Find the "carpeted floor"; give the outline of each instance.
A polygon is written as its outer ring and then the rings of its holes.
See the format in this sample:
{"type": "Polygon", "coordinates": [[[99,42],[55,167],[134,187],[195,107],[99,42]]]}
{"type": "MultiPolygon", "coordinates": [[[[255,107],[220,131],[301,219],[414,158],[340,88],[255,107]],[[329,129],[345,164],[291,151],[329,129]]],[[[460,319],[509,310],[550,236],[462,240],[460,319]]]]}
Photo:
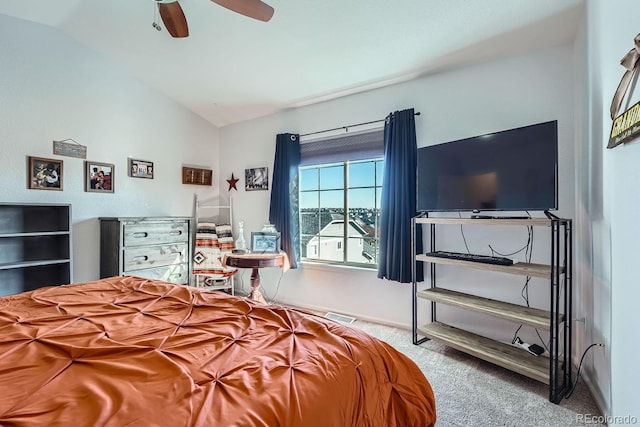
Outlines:
{"type": "Polygon", "coordinates": [[[604,425],[594,423],[601,414],[584,382],[580,380],[574,392],[569,399],[565,399],[557,405],[548,401],[548,386],[433,341],[428,341],[418,346],[413,345],[410,331],[358,320],[350,325],[359,328],[391,345],[414,360],[429,380],[435,392],[438,422],[436,427],[480,426],[484,427],[505,426],[550,427],[555,426],[592,425],[604,425]]]}

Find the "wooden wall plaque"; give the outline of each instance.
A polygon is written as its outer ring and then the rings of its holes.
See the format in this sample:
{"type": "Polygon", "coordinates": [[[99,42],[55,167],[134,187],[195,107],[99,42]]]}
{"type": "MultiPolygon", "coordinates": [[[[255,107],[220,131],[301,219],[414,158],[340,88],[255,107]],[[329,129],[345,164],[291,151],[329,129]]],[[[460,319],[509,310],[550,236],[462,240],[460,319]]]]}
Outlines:
{"type": "Polygon", "coordinates": [[[182,184],[204,185],[211,186],[212,184],[213,173],[211,169],[198,168],[192,167],[182,167],[182,184]]]}

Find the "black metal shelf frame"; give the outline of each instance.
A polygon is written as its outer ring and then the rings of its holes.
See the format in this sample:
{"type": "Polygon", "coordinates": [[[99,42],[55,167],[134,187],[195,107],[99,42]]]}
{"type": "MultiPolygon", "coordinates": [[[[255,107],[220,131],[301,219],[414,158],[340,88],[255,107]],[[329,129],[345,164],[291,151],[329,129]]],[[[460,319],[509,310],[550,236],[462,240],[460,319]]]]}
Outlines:
{"type": "MultiPolygon", "coordinates": [[[[549,400],[554,403],[559,403],[572,387],[572,301],[572,220],[560,218],[548,212],[545,212],[550,222],[551,245],[550,264],[550,311],[551,315],[549,331],[550,336],[549,351],[549,400]]],[[[428,217],[428,213],[422,213],[412,219],[411,239],[413,260],[412,265],[412,328],[413,344],[419,345],[429,340],[427,336],[419,338],[418,329],[417,284],[416,277],[417,262],[424,262],[416,260],[416,226],[421,224],[416,223],[416,219],[428,217]]],[[[431,222],[429,241],[430,251],[436,251],[436,224],[431,222]]],[[[436,277],[436,263],[430,262],[430,288],[437,288],[436,277]]],[[[430,301],[431,307],[431,322],[437,322],[437,305],[435,301],[430,301]]],[[[489,226],[492,220],[484,220],[489,226]]]]}

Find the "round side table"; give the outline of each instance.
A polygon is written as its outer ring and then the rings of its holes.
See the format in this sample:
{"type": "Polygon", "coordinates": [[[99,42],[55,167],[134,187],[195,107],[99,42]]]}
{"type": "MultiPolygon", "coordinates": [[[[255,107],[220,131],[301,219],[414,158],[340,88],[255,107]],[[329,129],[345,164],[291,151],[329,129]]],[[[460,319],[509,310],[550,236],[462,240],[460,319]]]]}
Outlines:
{"type": "Polygon", "coordinates": [[[225,265],[232,267],[243,268],[252,268],[251,281],[251,291],[248,296],[249,299],[267,304],[260,290],[260,280],[259,269],[266,267],[283,267],[285,260],[285,254],[281,252],[279,253],[251,253],[241,254],[229,253],[225,255],[224,260],[225,265]]]}

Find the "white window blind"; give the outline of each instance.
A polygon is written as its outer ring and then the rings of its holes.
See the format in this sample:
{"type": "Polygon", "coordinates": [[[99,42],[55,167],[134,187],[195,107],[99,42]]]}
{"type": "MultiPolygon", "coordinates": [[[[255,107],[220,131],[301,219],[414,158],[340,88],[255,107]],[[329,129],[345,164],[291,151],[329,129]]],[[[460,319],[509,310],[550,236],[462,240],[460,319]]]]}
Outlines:
{"type": "Polygon", "coordinates": [[[375,158],[382,158],[384,154],[384,129],[375,129],[377,130],[342,135],[334,137],[306,142],[301,142],[301,166],[370,159],[375,158]]]}

